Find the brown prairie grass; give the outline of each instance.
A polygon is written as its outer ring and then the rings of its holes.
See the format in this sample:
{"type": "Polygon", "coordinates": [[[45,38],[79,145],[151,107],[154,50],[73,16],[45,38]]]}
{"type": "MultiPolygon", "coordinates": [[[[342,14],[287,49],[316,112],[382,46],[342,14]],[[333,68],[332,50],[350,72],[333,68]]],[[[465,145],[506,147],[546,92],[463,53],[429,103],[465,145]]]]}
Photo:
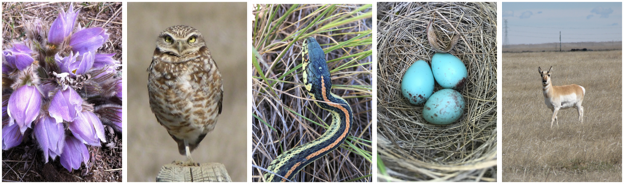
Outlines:
{"type": "Polygon", "coordinates": [[[568,52],[558,53],[554,52],[534,53],[503,53],[503,98],[502,151],[503,181],[541,182],[548,181],[605,181],[618,182],[622,181],[621,175],[622,153],[622,107],[622,95],[621,91],[622,77],[622,51],[601,51],[599,52],[568,52]],[[545,70],[553,66],[551,77],[554,85],[578,84],[586,88],[586,95],[583,102],[584,110],[584,123],[579,122],[576,109],[561,109],[558,114],[559,126],[555,124],[551,130],[550,123],[552,112],[545,106],[540,77],[538,73],[538,66],[545,70]]]}

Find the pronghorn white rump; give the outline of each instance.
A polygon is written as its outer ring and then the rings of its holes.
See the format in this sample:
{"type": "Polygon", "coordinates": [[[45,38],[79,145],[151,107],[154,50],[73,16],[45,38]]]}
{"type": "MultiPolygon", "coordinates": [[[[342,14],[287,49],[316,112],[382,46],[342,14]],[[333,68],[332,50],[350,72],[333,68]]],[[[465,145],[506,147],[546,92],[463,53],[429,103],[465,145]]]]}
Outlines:
{"type": "Polygon", "coordinates": [[[564,109],[574,107],[578,110],[579,120],[582,124],[583,120],[583,111],[582,102],[584,98],[585,92],[585,88],[581,86],[575,84],[559,86],[553,86],[551,79],[551,73],[552,65],[548,71],[542,71],[540,67],[537,68],[542,78],[543,92],[545,100],[546,105],[551,109],[553,113],[551,121],[551,129],[553,125],[553,122],[557,121],[557,126],[558,124],[557,114],[560,109],[564,109]]]}

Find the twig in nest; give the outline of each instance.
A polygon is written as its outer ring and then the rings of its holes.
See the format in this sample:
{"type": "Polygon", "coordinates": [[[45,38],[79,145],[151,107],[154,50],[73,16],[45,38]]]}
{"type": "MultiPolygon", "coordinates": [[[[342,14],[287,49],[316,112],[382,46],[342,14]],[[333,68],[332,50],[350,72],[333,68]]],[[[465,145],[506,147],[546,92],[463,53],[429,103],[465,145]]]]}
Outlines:
{"type": "Polygon", "coordinates": [[[427,32],[428,40],[434,51],[438,52],[442,52],[447,53],[457,44],[459,37],[456,33],[453,37],[452,36],[451,43],[445,48],[447,49],[442,49],[440,45],[438,45],[437,38],[437,36],[434,30],[433,29],[433,18],[429,23],[427,27],[427,32]]]}

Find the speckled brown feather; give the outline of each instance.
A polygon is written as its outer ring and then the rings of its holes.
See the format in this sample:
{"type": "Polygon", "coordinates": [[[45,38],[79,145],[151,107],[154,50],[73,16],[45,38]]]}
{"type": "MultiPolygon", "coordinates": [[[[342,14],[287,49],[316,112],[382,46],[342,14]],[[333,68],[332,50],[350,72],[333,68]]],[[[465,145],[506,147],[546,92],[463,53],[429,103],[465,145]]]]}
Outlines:
{"type": "Polygon", "coordinates": [[[166,128],[171,137],[177,142],[180,154],[186,154],[184,140],[188,140],[191,151],[195,149],[205,136],[214,129],[217,121],[217,116],[221,113],[222,105],[223,91],[221,75],[205,44],[201,35],[197,30],[187,26],[173,26],[162,32],[157,41],[157,46],[154,52],[152,62],[148,69],[149,74],[148,81],[148,86],[150,106],[159,123],[166,128]],[[175,41],[169,44],[160,40],[163,35],[171,35],[175,41]],[[185,41],[189,35],[196,35],[198,40],[194,43],[179,43],[185,41]]]}

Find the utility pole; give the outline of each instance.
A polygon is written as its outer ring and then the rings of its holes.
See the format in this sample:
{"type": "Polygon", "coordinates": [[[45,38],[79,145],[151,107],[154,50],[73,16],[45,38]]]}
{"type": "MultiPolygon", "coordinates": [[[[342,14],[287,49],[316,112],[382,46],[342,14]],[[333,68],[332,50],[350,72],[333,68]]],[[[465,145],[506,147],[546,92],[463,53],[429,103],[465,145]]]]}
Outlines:
{"type": "Polygon", "coordinates": [[[508,28],[507,19],[505,19],[504,22],[504,30],[505,28],[504,37],[505,35],[504,42],[504,47],[507,47],[509,45],[508,32],[508,28]]]}
{"type": "Polygon", "coordinates": [[[561,30],[560,33],[560,39],[559,37],[560,41],[560,46],[559,44],[560,48],[560,52],[562,52],[561,43],[561,30]]]}

